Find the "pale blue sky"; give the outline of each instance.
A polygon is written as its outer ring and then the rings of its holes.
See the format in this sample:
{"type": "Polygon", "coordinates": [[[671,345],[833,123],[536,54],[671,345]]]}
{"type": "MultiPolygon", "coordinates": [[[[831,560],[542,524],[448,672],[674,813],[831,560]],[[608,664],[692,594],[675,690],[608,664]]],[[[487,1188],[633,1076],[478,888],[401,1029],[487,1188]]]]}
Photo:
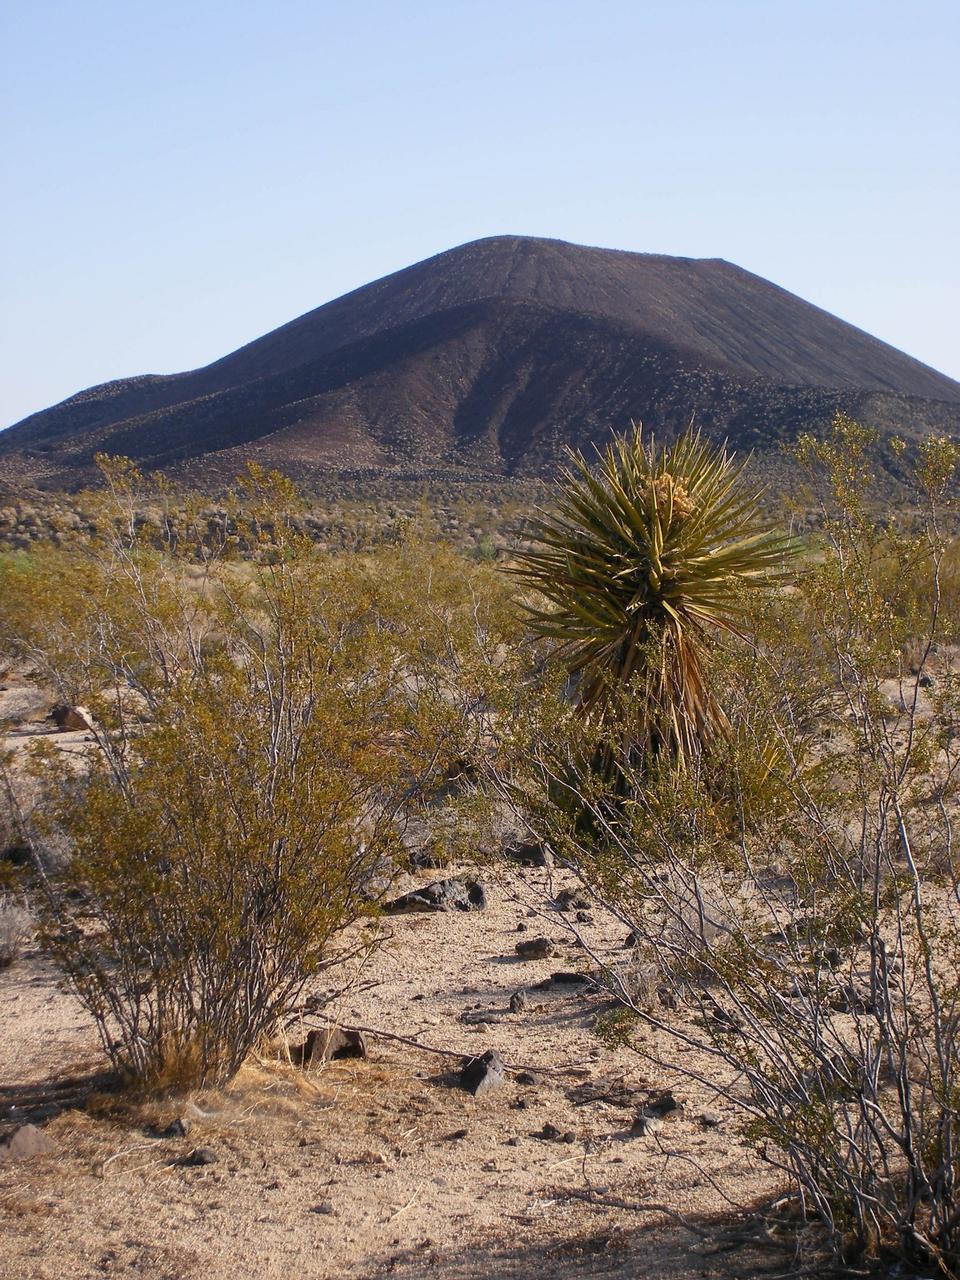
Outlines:
{"type": "Polygon", "coordinates": [[[726,258],[754,270],[960,379],[960,0],[421,0],[164,0],[2,0],[2,293],[0,425],[113,376],[194,368],[355,286],[466,240],[495,233],[533,234],[641,251],[726,258]]]}

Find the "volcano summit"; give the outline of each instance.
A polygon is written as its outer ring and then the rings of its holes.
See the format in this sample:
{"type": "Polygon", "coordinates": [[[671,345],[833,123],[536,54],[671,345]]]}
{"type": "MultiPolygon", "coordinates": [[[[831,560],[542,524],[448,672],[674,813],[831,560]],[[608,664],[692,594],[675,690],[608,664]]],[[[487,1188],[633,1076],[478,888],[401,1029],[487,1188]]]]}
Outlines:
{"type": "Polygon", "coordinates": [[[914,437],[932,429],[960,435],[960,384],[754,274],[720,259],[689,259],[585,247],[550,240],[505,235],[465,244],[357,289],[275,330],[202,369],[171,375],[143,375],[92,387],[0,433],[0,477],[65,488],[88,480],[96,451],[128,455],[144,466],[203,481],[231,477],[248,457],[286,471],[307,485],[318,473],[334,471],[497,476],[550,474],[566,444],[585,447],[637,419],[657,433],[672,433],[693,419],[706,431],[762,453],[804,429],[822,428],[839,408],[881,430],[914,437]]]}

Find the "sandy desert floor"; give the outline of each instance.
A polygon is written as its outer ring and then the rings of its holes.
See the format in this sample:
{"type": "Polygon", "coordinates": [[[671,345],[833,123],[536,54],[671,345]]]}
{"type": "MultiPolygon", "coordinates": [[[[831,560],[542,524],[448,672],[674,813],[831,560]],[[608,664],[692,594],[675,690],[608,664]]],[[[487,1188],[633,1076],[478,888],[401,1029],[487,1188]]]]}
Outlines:
{"type": "MultiPolygon", "coordinates": [[[[754,1244],[754,1210],[782,1188],[739,1133],[737,1118],[709,1090],[600,1039],[593,1024],[611,1005],[602,991],[551,976],[588,969],[591,963],[571,930],[572,914],[550,906],[564,879],[537,868],[486,867],[420,873],[420,881],[461,872],[478,877],[486,886],[487,906],[475,912],[402,915],[383,921],[388,939],[334,1006],[340,1022],[392,1033],[460,1056],[497,1049],[513,1070],[499,1088],[477,1099],[458,1084],[459,1057],[435,1054],[377,1034],[368,1035],[369,1055],[302,1071],[278,1059],[250,1063],[227,1092],[136,1105],[105,1088],[105,1062],[92,1022],[36,951],[0,974],[0,1131],[35,1120],[55,1144],[51,1154],[0,1164],[0,1276],[5,1280],[114,1277],[174,1280],[288,1277],[669,1277],[773,1275],[791,1269],[782,1249],[754,1244]],[[639,1134],[633,1121],[650,1096],[671,1088],[681,1104],[655,1133],[639,1134]],[[527,962],[515,954],[517,941],[538,936],[555,940],[555,955],[527,962]],[[189,1132],[179,1137],[158,1137],[178,1116],[189,1120],[189,1132]],[[529,994],[525,1010],[510,1012],[510,996],[521,987],[529,994]],[[199,1147],[211,1163],[190,1163],[199,1147]]],[[[604,963],[625,963],[624,926],[597,917],[576,927],[604,963]]],[[[59,734],[62,750],[81,749],[82,735],[59,734]]]]}
{"type": "Polygon", "coordinates": [[[337,1061],[305,1073],[271,1062],[250,1065],[227,1093],[134,1107],[96,1089],[103,1063],[92,1024],[39,954],[0,974],[0,1102],[7,1121],[37,1117],[57,1144],[54,1154],[0,1167],[0,1276],[32,1278],[132,1276],[172,1280],[289,1276],[689,1276],[754,1274],[763,1263],[751,1248],[735,1248],[737,1216],[777,1188],[737,1131],[736,1119],[703,1090],[676,1076],[657,1075],[629,1050],[605,1048],[591,1027],[606,998],[563,983],[534,989],[556,971],[576,967],[579,957],[560,916],[529,918],[526,904],[543,872],[487,877],[490,906],[476,913],[399,916],[389,922],[393,936],[362,978],[376,984],[341,1001],[340,1018],[467,1054],[493,1048],[529,1071],[478,1100],[456,1084],[456,1061],[371,1035],[369,1059],[337,1061]],[[667,1086],[683,1104],[654,1135],[639,1136],[631,1125],[650,1093],[667,1086]],[[534,932],[558,938],[559,954],[539,962],[515,959],[515,943],[534,932]],[[174,1139],[151,1136],[184,1113],[192,1120],[189,1134],[174,1139]],[[175,1163],[202,1145],[216,1161],[196,1168],[175,1163]],[[520,986],[530,992],[526,1011],[509,1013],[509,996],[520,986]],[[541,1137],[545,1124],[560,1131],[558,1139],[541,1137]]]}

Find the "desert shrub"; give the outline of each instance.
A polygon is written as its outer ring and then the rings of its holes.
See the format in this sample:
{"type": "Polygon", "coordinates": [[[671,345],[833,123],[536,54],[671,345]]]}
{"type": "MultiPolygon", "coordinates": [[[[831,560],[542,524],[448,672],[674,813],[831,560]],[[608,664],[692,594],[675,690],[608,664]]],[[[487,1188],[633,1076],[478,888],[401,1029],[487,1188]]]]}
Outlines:
{"type": "Polygon", "coordinates": [[[769,585],[794,547],[788,538],[771,529],[761,515],[756,495],[744,485],[743,464],[690,430],[668,448],[658,448],[635,428],[631,436],[613,438],[593,470],[580,454],[572,454],[552,508],[542,512],[526,531],[532,545],[519,554],[516,571],[527,587],[539,591],[546,603],[530,612],[536,633],[554,640],[576,683],[575,702],[581,714],[592,719],[605,740],[606,768],[615,760],[651,766],[659,756],[681,766],[705,743],[726,730],[727,717],[705,672],[716,637],[739,629],[750,588],[769,585]],[[619,741],[602,732],[605,720],[618,723],[619,741]]]}
{"type": "Polygon", "coordinates": [[[553,742],[529,742],[511,776],[499,780],[532,825],[633,932],[643,961],[656,964],[663,1001],[652,1002],[609,974],[611,990],[636,1021],[632,1042],[640,1052],[683,1073],[687,1059],[672,1047],[695,1044],[717,1064],[709,1082],[740,1110],[744,1131],[770,1163],[792,1179],[805,1212],[819,1222],[833,1256],[849,1261],[891,1254],[949,1275],[960,1274],[960,919],[955,840],[960,759],[960,674],[938,646],[958,621],[946,615],[940,575],[951,554],[947,498],[958,458],[954,445],[932,438],[920,449],[916,508],[901,521],[880,518],[861,501],[869,486],[869,439],[858,426],[841,419],[828,441],[801,441],[802,458],[829,479],[830,503],[821,514],[822,536],[796,586],[750,611],[749,641],[732,639],[710,668],[729,718],[730,730],[692,757],[686,775],[625,763],[630,802],[613,804],[594,772],[572,773],[580,749],[567,750],[565,773],[557,768],[569,727],[556,717],[553,742]],[[920,558],[929,569],[929,590],[920,592],[911,571],[920,558]],[[565,804],[554,801],[558,775],[568,790],[565,804]]]}
{"type": "Polygon", "coordinates": [[[7,968],[15,962],[32,940],[36,924],[34,915],[25,902],[9,893],[0,893],[0,969],[7,968]]]}
{"type": "Polygon", "coordinates": [[[142,1084],[205,1084],[226,1081],[296,999],[305,981],[358,943],[342,940],[345,928],[370,913],[401,852],[402,824],[477,743],[504,638],[506,595],[486,568],[406,542],[367,556],[328,557],[319,552],[286,515],[297,499],[283,479],[252,469],[235,498],[232,519],[251,555],[243,562],[179,542],[178,553],[202,571],[192,572],[122,515],[143,505],[143,480],[127,465],[107,467],[114,510],[102,536],[69,556],[56,593],[29,583],[6,615],[11,641],[82,696],[95,718],[94,742],[81,764],[70,767],[56,748],[42,742],[33,752],[32,769],[44,790],[30,823],[36,846],[66,835],[72,852],[60,871],[43,874],[43,938],[96,1022],[115,1066],[142,1084]]]}

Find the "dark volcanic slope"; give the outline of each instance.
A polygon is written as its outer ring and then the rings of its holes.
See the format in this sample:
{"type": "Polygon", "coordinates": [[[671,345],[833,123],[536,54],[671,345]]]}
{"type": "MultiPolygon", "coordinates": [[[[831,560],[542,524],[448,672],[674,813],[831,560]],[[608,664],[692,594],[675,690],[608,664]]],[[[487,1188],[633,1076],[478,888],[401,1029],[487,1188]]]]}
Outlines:
{"type": "Polygon", "coordinates": [[[707,429],[760,448],[827,420],[840,407],[884,428],[916,435],[931,428],[960,432],[960,384],[729,262],[635,254],[519,237],[497,237],[453,249],[339,298],[198,371],[169,376],[144,376],[91,388],[0,433],[0,472],[60,483],[83,479],[97,450],[128,454],[146,464],[196,474],[230,472],[251,455],[305,477],[320,468],[460,469],[498,474],[548,470],[565,442],[584,445],[637,418],[656,430],[676,430],[693,416],[707,429]]]}

